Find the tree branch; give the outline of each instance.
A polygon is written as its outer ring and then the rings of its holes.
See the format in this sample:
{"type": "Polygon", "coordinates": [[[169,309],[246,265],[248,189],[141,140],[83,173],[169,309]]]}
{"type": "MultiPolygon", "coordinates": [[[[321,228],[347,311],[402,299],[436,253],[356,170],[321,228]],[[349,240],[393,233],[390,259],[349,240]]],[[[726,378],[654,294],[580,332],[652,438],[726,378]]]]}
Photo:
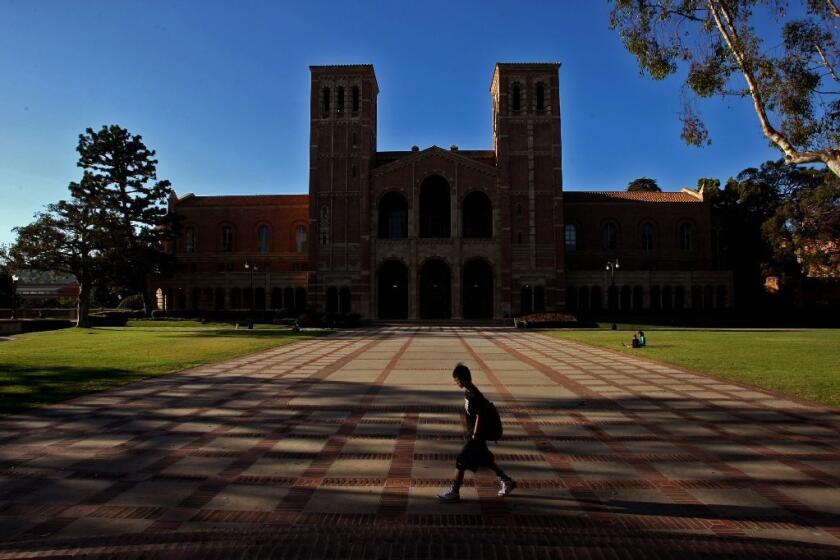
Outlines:
{"type": "Polygon", "coordinates": [[[826,0],[829,6],[829,8],[833,16],[836,17],[840,18],[840,9],[834,1],[835,0],[826,0]]]}
{"type": "Polygon", "coordinates": [[[822,60],[824,65],[836,82],[840,82],[840,78],[836,70],[830,62],[825,55],[821,46],[818,43],[815,47],[819,55],[822,60]]]}
{"type": "Polygon", "coordinates": [[[765,103],[755,76],[741,48],[741,42],[732,17],[724,2],[717,0],[708,0],[710,10],[719,31],[739,65],[748,85],[756,113],[759,119],[764,135],[779,147],[785,155],[785,160],[790,164],[809,163],[826,163],[836,174],[840,155],[840,149],[828,149],[805,152],[798,151],[789,140],[772,125],[765,109],[765,103]]]}

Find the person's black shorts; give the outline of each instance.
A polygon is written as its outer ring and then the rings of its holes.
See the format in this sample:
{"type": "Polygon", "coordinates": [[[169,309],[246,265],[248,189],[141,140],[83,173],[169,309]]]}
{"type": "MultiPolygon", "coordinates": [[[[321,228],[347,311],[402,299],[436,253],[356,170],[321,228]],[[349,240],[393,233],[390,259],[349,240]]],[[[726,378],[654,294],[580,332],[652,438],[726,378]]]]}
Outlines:
{"type": "Polygon", "coordinates": [[[469,440],[463,447],[456,459],[456,468],[460,470],[469,470],[475,472],[481,467],[488,466],[494,462],[494,456],[487,446],[486,441],[482,440],[469,440]]]}

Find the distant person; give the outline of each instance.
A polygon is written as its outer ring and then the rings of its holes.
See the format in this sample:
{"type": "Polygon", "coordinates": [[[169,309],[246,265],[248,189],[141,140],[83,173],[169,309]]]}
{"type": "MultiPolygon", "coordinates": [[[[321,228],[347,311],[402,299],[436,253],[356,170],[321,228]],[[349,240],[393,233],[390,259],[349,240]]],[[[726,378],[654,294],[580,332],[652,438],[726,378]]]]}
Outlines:
{"type": "Polygon", "coordinates": [[[624,348],[640,348],[641,344],[640,339],[637,333],[633,333],[633,337],[630,345],[623,343],[624,348]]]}
{"type": "Polygon", "coordinates": [[[640,330],[638,338],[639,338],[639,347],[645,347],[646,345],[646,336],[644,332],[640,330]]]}
{"type": "Polygon", "coordinates": [[[498,476],[501,486],[498,496],[507,496],[517,487],[517,483],[512,479],[496,464],[494,456],[487,446],[483,425],[489,424],[495,409],[472,382],[471,373],[466,365],[458,363],[453,371],[452,376],[459,388],[465,389],[465,410],[467,425],[466,442],[456,459],[456,474],[450,489],[438,495],[441,502],[454,503],[460,500],[460,490],[466,470],[476,471],[481,467],[488,467],[498,476]]]}

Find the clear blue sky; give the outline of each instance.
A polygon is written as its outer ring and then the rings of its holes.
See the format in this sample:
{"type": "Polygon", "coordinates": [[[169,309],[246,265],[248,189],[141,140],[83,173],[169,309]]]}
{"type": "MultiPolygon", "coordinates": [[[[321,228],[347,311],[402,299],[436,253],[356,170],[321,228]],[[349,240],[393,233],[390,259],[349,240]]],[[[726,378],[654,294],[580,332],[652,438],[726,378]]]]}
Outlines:
{"type": "Polygon", "coordinates": [[[764,141],[749,103],[740,100],[704,102],[701,107],[714,141],[704,149],[686,147],[679,138],[680,80],[655,82],[640,76],[635,59],[624,50],[616,33],[609,29],[607,0],[418,2],[136,1],[0,0],[0,244],[13,241],[12,227],[25,224],[44,205],[67,196],[67,183],[80,177],[75,149],[79,132],[115,122],[140,135],[158,153],[160,177],[171,180],[177,192],[203,194],[305,193],[308,185],[308,112],[309,64],[373,63],[379,82],[379,150],[458,144],[462,149],[491,149],[489,85],[495,61],[561,61],[560,76],[565,190],[623,190],[632,179],[645,175],[657,179],[665,191],[695,185],[698,177],[726,177],[779,155],[764,141]]]}

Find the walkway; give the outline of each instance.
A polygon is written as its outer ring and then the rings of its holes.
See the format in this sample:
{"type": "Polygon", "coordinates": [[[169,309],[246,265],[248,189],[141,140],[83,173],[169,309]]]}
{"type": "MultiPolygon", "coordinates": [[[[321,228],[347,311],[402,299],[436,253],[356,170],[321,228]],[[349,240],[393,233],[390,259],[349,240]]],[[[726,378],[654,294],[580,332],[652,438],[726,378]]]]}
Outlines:
{"type": "Polygon", "coordinates": [[[397,327],[348,332],[303,342],[94,395],[0,421],[0,559],[87,553],[87,558],[198,557],[197,553],[248,558],[494,558],[499,557],[592,558],[717,557],[840,558],[840,413],[667,366],[534,333],[504,329],[397,327]],[[506,423],[504,440],[494,447],[499,460],[521,487],[506,500],[496,497],[497,481],[488,473],[467,481],[460,505],[440,504],[434,496],[449,484],[454,457],[461,445],[463,400],[449,373],[458,360],[472,366],[475,381],[498,406],[506,423]]]}

